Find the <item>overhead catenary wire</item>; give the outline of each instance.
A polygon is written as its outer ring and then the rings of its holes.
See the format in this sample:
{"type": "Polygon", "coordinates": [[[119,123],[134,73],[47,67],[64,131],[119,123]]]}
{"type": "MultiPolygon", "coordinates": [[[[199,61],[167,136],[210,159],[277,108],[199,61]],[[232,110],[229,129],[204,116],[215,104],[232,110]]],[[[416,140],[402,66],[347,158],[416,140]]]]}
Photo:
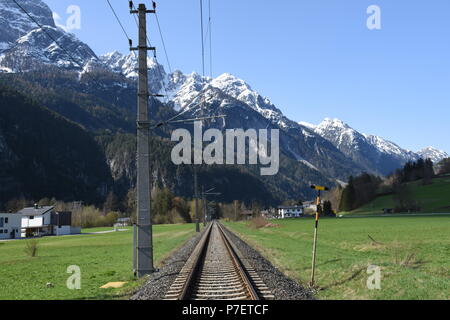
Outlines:
{"type": "Polygon", "coordinates": [[[212,66],[213,66],[212,49],[212,27],[211,8],[211,0],[208,0],[208,5],[209,17],[208,22],[209,20],[209,45],[210,63],[210,76],[212,79],[213,75],[213,71],[212,66]]]}
{"type": "Polygon", "coordinates": [[[159,14],[155,13],[156,21],[157,21],[158,29],[160,34],[161,40],[165,54],[169,70],[170,73],[172,73],[172,70],[168,54],[163,35],[159,20],[158,15],[159,14]]]}
{"type": "MultiPolygon", "coordinates": [[[[70,53],[69,51],[65,49],[63,45],[45,29],[43,25],[42,25],[21,6],[16,0],[12,0],[19,8],[21,10],[27,15],[29,19],[39,27],[59,48],[64,51],[64,52],[71,61],[80,68],[83,69],[86,63],[77,61],[70,53]]],[[[124,34],[129,42],[130,38],[112,5],[109,0],[107,0],[108,4],[112,11],[124,34]]],[[[164,122],[164,124],[172,122],[185,113],[190,110],[186,109],[164,122]]],[[[100,89],[101,86],[95,78],[89,73],[84,73],[88,76],[97,84],[100,89]]],[[[162,83],[166,96],[164,97],[168,98],[167,91],[164,81],[162,83]]],[[[161,78],[163,78],[160,68],[156,68],[160,74],[161,78]]],[[[203,93],[200,91],[194,99],[201,95],[203,93]]],[[[150,47],[151,45],[149,40],[147,36],[147,41],[150,47]]],[[[137,23],[136,17],[133,15],[135,19],[136,23],[137,23]]],[[[159,64],[156,57],[155,58],[156,62],[159,64]]]]}
{"type": "MultiPolygon", "coordinates": [[[[204,17],[203,4],[203,0],[200,0],[200,20],[201,32],[201,36],[202,64],[202,86],[204,89],[205,83],[205,60],[204,31],[204,17]]],[[[202,97],[201,108],[201,116],[203,116],[204,109],[205,107],[205,102],[204,104],[206,97],[204,93],[202,97]]],[[[203,91],[205,90],[201,90],[201,92],[203,91]]]]}
{"type": "MultiPolygon", "coordinates": [[[[132,44],[132,40],[125,29],[113,6],[112,5],[109,0],[106,0],[112,12],[116,19],[116,20],[120,26],[125,36],[129,42],[130,46],[132,44]]],[[[137,58],[136,54],[133,50],[132,53],[136,60],[137,58]]]]}
{"type": "Polygon", "coordinates": [[[53,41],[63,50],[72,62],[73,62],[81,68],[85,66],[82,64],[74,58],[46,29],[32,16],[15,0],[11,0],[34,22],[52,41],[53,41]]]}
{"type": "MultiPolygon", "coordinates": [[[[179,113],[165,121],[161,122],[154,127],[155,128],[168,124],[182,122],[180,121],[174,121],[186,113],[190,110],[190,108],[186,108],[180,111],[179,113]]],[[[160,33],[161,39],[164,49],[170,73],[172,73],[169,57],[167,52],[161,26],[159,22],[159,19],[155,11],[155,15],[158,25],[158,29],[160,33]]],[[[167,93],[168,91],[165,85],[164,80],[162,83],[167,103],[169,102],[169,98],[167,93]]],[[[204,60],[204,53],[202,59],[203,63],[203,77],[202,81],[204,85],[205,72],[204,60]]],[[[193,101],[203,94],[203,89],[191,100],[193,101]]],[[[133,15],[137,28],[139,25],[137,19],[135,15],[133,15]]],[[[133,2],[131,2],[131,7],[132,5],[133,10],[137,10],[133,2]]],[[[163,78],[160,68],[157,69],[161,78],[163,78]]],[[[147,35],[147,41],[149,46],[151,46],[151,43],[147,35]]],[[[202,42],[203,40],[203,22],[202,24],[202,42]]],[[[214,118],[223,118],[223,116],[219,116],[217,117],[211,117],[214,118]]],[[[203,9],[201,15],[203,20],[203,9]]],[[[156,57],[155,58],[156,62],[159,64],[156,57]]],[[[156,3],[152,2],[154,6],[154,8],[156,3]]],[[[204,52],[204,47],[203,49],[203,54],[204,52]]],[[[205,41],[206,43],[206,38],[205,41]]]]}
{"type": "MultiPolygon", "coordinates": [[[[205,77],[205,59],[204,40],[204,31],[203,12],[203,0],[200,0],[200,11],[201,29],[201,40],[202,58],[202,72],[203,78],[205,77]]],[[[204,79],[201,80],[205,81],[204,80],[204,79]]]]}
{"type": "Polygon", "coordinates": [[[110,0],[106,0],[116,19],[122,30],[124,34],[128,40],[131,40],[130,36],[129,36],[124,27],[115,10],[112,5],[111,6],[110,0]]]}

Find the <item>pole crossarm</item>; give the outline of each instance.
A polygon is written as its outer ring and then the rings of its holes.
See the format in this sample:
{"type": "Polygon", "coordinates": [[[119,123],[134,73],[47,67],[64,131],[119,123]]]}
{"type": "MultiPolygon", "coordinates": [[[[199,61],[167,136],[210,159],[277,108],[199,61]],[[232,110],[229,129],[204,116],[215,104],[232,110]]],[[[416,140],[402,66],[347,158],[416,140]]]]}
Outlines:
{"type": "Polygon", "coordinates": [[[156,48],[154,47],[143,46],[140,46],[136,47],[130,47],[130,51],[137,51],[143,49],[143,50],[156,51],[156,48]]]}
{"type": "Polygon", "coordinates": [[[190,119],[171,121],[165,121],[158,123],[155,127],[154,125],[153,129],[159,128],[166,125],[170,124],[189,123],[193,123],[191,122],[210,120],[220,118],[225,118],[228,116],[224,115],[219,115],[221,116],[216,116],[197,118],[190,119]]]}

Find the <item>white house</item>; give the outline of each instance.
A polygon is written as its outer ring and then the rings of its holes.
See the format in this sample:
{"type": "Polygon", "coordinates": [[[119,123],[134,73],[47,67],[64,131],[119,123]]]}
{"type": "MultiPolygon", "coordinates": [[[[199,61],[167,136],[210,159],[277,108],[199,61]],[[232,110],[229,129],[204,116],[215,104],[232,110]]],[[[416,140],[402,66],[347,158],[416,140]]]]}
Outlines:
{"type": "Polygon", "coordinates": [[[303,206],[279,206],[278,209],[278,217],[282,219],[289,218],[298,218],[303,216],[303,206]]]}
{"type": "Polygon", "coordinates": [[[79,233],[79,229],[71,227],[71,212],[59,212],[55,211],[53,206],[40,206],[36,205],[33,207],[25,208],[18,212],[21,216],[21,221],[22,237],[42,236],[53,235],[67,235],[75,233],[79,233]]]}
{"type": "Polygon", "coordinates": [[[305,201],[307,202],[303,202],[304,212],[309,213],[315,213],[317,210],[317,206],[316,201],[305,201]]]}
{"type": "Polygon", "coordinates": [[[17,239],[21,238],[21,220],[22,216],[20,214],[14,213],[0,213],[0,239],[17,239]]]}
{"type": "Polygon", "coordinates": [[[124,218],[118,218],[116,223],[113,225],[116,227],[123,227],[130,226],[132,224],[131,219],[132,218],[126,217],[124,218]]]}

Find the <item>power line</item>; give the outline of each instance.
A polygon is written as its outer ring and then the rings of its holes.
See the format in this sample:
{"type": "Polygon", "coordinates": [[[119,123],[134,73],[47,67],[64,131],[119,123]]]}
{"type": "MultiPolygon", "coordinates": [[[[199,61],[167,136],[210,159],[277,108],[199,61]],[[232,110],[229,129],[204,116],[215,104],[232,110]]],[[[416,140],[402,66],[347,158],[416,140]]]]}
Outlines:
{"type": "MultiPolygon", "coordinates": [[[[201,26],[201,30],[202,52],[202,70],[203,74],[202,81],[203,87],[205,83],[205,61],[204,46],[204,42],[206,42],[206,37],[204,38],[203,14],[203,2],[204,1],[200,0],[200,10],[201,26]]],[[[190,110],[190,108],[184,108],[186,109],[180,111],[178,114],[171,118],[166,121],[168,122],[172,122],[190,110]]],[[[206,98],[207,97],[203,96],[203,101],[201,101],[196,105],[200,105],[201,109],[201,113],[203,116],[204,101],[205,103],[206,98]]],[[[191,101],[195,101],[199,96],[204,95],[203,88],[202,88],[195,97],[191,99],[191,101]]],[[[210,10],[210,4],[209,6],[209,12],[210,10]]],[[[209,60],[212,61],[212,59],[209,60]]],[[[212,70],[212,66],[211,69],[212,70]]],[[[212,71],[211,72],[212,75],[212,71]]]]}
{"type": "Polygon", "coordinates": [[[203,38],[204,43],[209,42],[209,66],[210,76],[212,79],[212,73],[213,75],[212,68],[212,28],[211,9],[211,0],[208,0],[208,16],[209,14],[208,20],[208,24],[206,30],[206,32],[203,38]]]}
{"type": "Polygon", "coordinates": [[[121,21],[116,13],[115,9],[114,9],[109,0],[106,0],[114,15],[122,30],[124,34],[128,40],[132,40],[131,39],[125,29],[121,21]]]}
{"type": "MultiPolygon", "coordinates": [[[[164,99],[167,104],[169,102],[168,91],[166,87],[166,85],[164,81],[164,78],[160,69],[159,66],[160,65],[157,59],[156,55],[156,51],[154,51],[154,58],[158,66],[157,69],[158,72],[162,82],[162,86],[164,90],[165,96],[164,94],[165,99],[164,99]]],[[[151,47],[152,47],[148,34],[146,37],[148,46],[151,47]]],[[[137,19],[135,15],[133,15],[135,22],[138,28],[139,28],[139,25],[137,19]]],[[[153,1],[152,0],[153,7],[155,11],[155,16],[156,14],[156,3],[153,1]]],[[[136,8],[133,2],[131,1],[130,0],[131,5],[133,8],[133,10],[136,10],[136,8]]],[[[165,51],[165,46],[163,43],[164,49],[165,51]]],[[[169,70],[171,70],[170,65],[169,66],[169,70]]]]}
{"type": "Polygon", "coordinates": [[[81,68],[84,68],[84,65],[82,64],[74,58],[46,29],[32,16],[15,0],[11,0],[34,22],[52,41],[53,41],[63,50],[72,62],[73,62],[81,68]]]}
{"type": "Polygon", "coordinates": [[[210,63],[210,77],[212,78],[213,71],[212,66],[213,61],[212,56],[212,28],[211,9],[211,0],[208,0],[209,19],[209,39],[210,63]]]}
{"type": "MultiPolygon", "coordinates": [[[[113,6],[111,4],[109,0],[106,0],[114,15],[123,32],[125,36],[131,45],[131,39],[125,29],[113,6]]],[[[162,80],[162,84],[165,94],[165,98],[167,104],[168,101],[168,96],[162,73],[159,67],[159,64],[156,57],[156,52],[154,56],[154,57],[158,65],[157,70],[162,80]]],[[[135,15],[133,15],[136,25],[139,29],[139,24],[135,15]]],[[[147,42],[149,47],[152,47],[151,43],[147,35],[146,40],[147,42]]],[[[136,9],[133,2],[132,6],[135,11],[136,9]]],[[[136,58],[136,55],[134,51],[132,51],[135,58],[136,58]]],[[[169,64],[169,68],[170,70],[170,66],[169,64]]]]}
{"type": "Polygon", "coordinates": [[[203,14],[203,0],[200,0],[200,9],[201,27],[201,38],[202,56],[202,74],[204,78],[205,76],[205,60],[204,41],[204,37],[203,39],[204,33],[203,14]]]}
{"type": "MultiPolygon", "coordinates": [[[[12,0],[28,17],[31,21],[37,25],[51,40],[60,48],[73,63],[83,70],[87,63],[78,61],[71,55],[69,51],[64,48],[65,47],[61,45],[58,40],[54,38],[49,31],[45,29],[43,25],[42,25],[32,16],[15,0],[12,0]]],[[[102,86],[89,72],[83,73],[88,76],[100,89],[102,86]]]]}
{"type": "Polygon", "coordinates": [[[156,12],[155,15],[159,31],[160,35],[164,50],[168,66],[170,74],[171,72],[172,74],[172,70],[168,55],[164,39],[161,28],[159,21],[158,15],[156,12]]]}

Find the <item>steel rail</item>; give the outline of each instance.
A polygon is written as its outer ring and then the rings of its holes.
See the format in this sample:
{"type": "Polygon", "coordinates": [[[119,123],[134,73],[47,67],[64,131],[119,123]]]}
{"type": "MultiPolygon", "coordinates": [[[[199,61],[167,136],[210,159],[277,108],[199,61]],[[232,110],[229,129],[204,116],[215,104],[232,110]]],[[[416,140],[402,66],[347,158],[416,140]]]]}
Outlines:
{"type": "MultiPolygon", "coordinates": [[[[167,293],[164,299],[171,300],[216,299],[232,300],[234,299],[257,300],[261,299],[260,295],[272,298],[271,292],[256,290],[252,280],[254,276],[257,282],[262,282],[254,271],[248,271],[235,249],[232,242],[225,232],[224,227],[217,222],[211,222],[204,231],[199,242],[195,248],[167,293]],[[221,267],[216,271],[215,269],[218,264],[221,267]],[[206,258],[209,253],[209,262],[206,258]],[[211,255],[213,259],[211,262],[211,255]]],[[[265,285],[257,284],[257,286],[261,286],[267,290],[265,285]]]]}

